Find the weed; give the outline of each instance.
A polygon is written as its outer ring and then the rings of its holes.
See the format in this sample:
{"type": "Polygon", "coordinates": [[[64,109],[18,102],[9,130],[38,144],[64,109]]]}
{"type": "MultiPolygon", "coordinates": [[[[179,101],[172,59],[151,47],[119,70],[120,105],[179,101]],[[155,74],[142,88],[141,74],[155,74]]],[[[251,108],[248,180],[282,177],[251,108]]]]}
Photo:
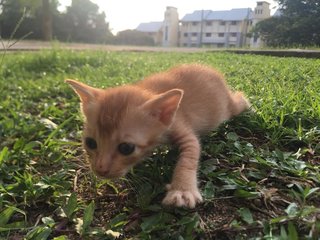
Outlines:
{"type": "Polygon", "coordinates": [[[12,47],[18,42],[26,38],[33,33],[31,32],[30,32],[21,37],[21,38],[14,40],[14,36],[18,30],[24,20],[26,16],[26,12],[24,8],[22,16],[20,18],[11,34],[6,44],[0,35],[0,41],[2,48],[3,53],[1,57],[0,63],[0,67],[3,64],[5,56],[6,55],[8,50],[12,47]]]}

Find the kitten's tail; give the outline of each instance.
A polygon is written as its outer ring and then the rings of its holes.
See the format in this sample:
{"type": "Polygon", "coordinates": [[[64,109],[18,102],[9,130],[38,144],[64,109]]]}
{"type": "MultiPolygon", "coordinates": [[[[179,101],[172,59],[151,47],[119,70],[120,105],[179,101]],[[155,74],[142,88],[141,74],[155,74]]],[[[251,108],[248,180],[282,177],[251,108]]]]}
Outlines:
{"type": "Polygon", "coordinates": [[[239,91],[232,93],[231,98],[232,96],[232,112],[233,116],[235,116],[246,110],[250,108],[251,106],[250,102],[248,101],[242,92],[237,92],[239,91]]]}

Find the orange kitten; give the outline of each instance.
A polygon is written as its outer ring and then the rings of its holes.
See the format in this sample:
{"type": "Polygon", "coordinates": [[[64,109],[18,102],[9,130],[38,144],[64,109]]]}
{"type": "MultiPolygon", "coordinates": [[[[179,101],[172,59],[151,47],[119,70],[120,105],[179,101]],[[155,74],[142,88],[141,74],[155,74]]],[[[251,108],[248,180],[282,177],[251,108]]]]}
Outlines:
{"type": "Polygon", "coordinates": [[[89,156],[92,170],[101,177],[113,178],[125,175],[131,167],[140,161],[158,145],[169,140],[180,148],[180,155],[173,176],[171,184],[167,185],[167,194],[163,201],[165,205],[185,206],[191,208],[195,207],[196,203],[201,202],[202,198],[197,185],[197,172],[200,153],[199,135],[207,132],[215,128],[221,123],[249,108],[249,104],[241,92],[232,92],[227,86],[221,74],[211,68],[194,64],[182,65],[165,72],[152,75],[135,84],[106,89],[105,90],[94,88],[73,80],[66,80],[73,88],[81,99],[81,108],[85,118],[83,144],[89,156]]]}

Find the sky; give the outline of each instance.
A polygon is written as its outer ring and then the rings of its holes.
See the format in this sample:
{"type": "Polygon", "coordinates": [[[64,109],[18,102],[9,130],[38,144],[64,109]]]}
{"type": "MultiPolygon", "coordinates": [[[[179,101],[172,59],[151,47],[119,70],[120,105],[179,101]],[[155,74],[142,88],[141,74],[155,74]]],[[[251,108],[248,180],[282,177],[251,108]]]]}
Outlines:
{"type": "MultiPolygon", "coordinates": [[[[115,34],[119,31],[130,29],[135,29],[141,22],[162,21],[164,17],[164,13],[167,6],[177,7],[180,20],[186,13],[191,13],[196,10],[229,10],[233,8],[249,8],[253,9],[256,5],[257,0],[195,0],[197,1],[189,0],[90,0],[99,6],[101,11],[104,11],[106,15],[106,20],[109,24],[111,31],[115,34]]],[[[272,14],[276,10],[272,8],[276,6],[273,0],[265,0],[271,4],[272,14]]],[[[71,0],[60,0],[61,5],[70,5],[71,0]]]]}

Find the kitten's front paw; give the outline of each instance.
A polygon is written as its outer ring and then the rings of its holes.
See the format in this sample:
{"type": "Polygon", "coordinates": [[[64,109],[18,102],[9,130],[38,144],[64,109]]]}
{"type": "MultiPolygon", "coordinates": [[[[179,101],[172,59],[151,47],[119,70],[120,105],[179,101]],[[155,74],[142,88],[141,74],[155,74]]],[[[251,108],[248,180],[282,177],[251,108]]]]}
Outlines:
{"type": "Polygon", "coordinates": [[[162,204],[167,205],[173,205],[179,207],[184,207],[193,208],[197,205],[195,204],[202,202],[202,197],[198,189],[186,189],[188,190],[176,189],[172,188],[170,184],[167,187],[168,191],[166,197],[163,199],[162,204]]]}

